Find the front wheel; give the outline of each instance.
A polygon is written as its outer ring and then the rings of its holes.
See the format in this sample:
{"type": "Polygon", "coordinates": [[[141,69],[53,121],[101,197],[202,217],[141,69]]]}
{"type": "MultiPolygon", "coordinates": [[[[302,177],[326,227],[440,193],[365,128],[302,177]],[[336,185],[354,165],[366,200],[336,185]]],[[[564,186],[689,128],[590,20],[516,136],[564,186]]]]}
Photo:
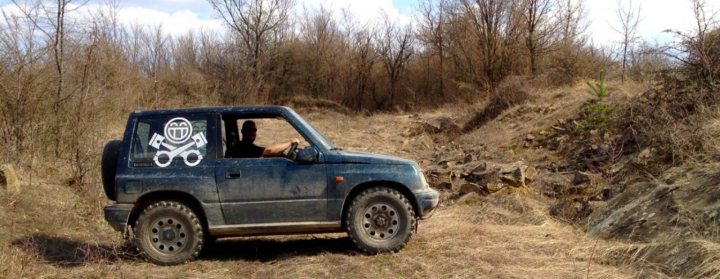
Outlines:
{"type": "Polygon", "coordinates": [[[374,187],[363,191],[354,198],[346,214],[346,227],[349,236],[357,247],[367,253],[374,254],[382,252],[397,252],[405,246],[412,236],[416,223],[415,215],[411,205],[405,196],[392,188],[382,187],[374,187]]]}
{"type": "Polygon", "coordinates": [[[147,260],[160,265],[171,265],[178,264],[193,260],[197,257],[203,247],[203,228],[196,214],[188,207],[181,203],[173,201],[162,201],[147,206],[138,218],[134,227],[135,243],[140,252],[147,260]]]}

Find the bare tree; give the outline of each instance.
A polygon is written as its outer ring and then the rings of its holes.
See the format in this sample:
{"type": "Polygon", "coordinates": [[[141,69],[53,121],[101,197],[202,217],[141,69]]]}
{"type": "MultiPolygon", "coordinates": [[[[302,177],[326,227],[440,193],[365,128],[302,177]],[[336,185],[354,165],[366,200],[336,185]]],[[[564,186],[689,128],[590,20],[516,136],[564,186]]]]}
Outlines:
{"type": "MultiPolygon", "coordinates": [[[[64,93],[65,87],[65,47],[67,30],[66,19],[67,12],[68,13],[85,3],[75,4],[78,1],[70,0],[57,0],[55,6],[40,0],[26,1],[20,4],[19,0],[12,0],[13,4],[19,9],[24,16],[36,26],[38,30],[48,38],[52,52],[57,81],[55,85],[54,100],[52,111],[54,115],[60,115],[63,103],[67,98],[64,93]]],[[[52,134],[59,135],[62,124],[60,118],[56,117],[56,121],[52,127],[52,134]]],[[[53,148],[56,156],[60,156],[60,137],[54,137],[53,148]]]]}
{"type": "Polygon", "coordinates": [[[559,0],[554,24],[559,28],[555,39],[554,50],[555,59],[552,66],[553,82],[557,84],[568,84],[574,82],[577,77],[581,75],[583,63],[580,58],[582,50],[587,47],[583,34],[587,28],[587,24],[584,20],[586,17],[586,11],[582,1],[574,0],[559,0]]]}
{"type": "Polygon", "coordinates": [[[498,83],[503,79],[509,70],[506,63],[509,61],[511,52],[510,46],[517,40],[519,34],[516,13],[518,1],[514,0],[509,1],[497,0],[475,0],[473,3],[468,0],[460,0],[470,24],[472,31],[478,39],[482,60],[482,67],[484,74],[484,82],[486,87],[493,91],[498,83]]]}
{"type": "Polygon", "coordinates": [[[377,31],[374,39],[375,43],[375,48],[381,60],[389,82],[388,101],[383,107],[386,108],[395,105],[395,98],[398,93],[398,89],[401,78],[410,59],[414,52],[413,43],[413,33],[410,26],[400,26],[390,18],[387,14],[383,14],[383,20],[380,27],[377,31]]]}
{"type": "Polygon", "coordinates": [[[522,17],[524,25],[524,30],[525,45],[528,51],[531,73],[534,77],[537,73],[537,64],[538,56],[546,50],[549,43],[551,34],[554,30],[550,24],[549,19],[551,8],[551,0],[524,0],[522,4],[522,17]]]}
{"type": "Polygon", "coordinates": [[[322,97],[329,98],[328,94],[332,91],[338,71],[334,65],[337,61],[338,55],[336,50],[339,33],[338,27],[332,15],[331,11],[321,6],[318,10],[311,12],[306,10],[301,25],[301,37],[307,48],[307,53],[305,57],[308,61],[304,66],[308,67],[308,71],[303,74],[307,88],[312,96],[316,98],[322,97]]]}
{"type": "Polygon", "coordinates": [[[35,25],[24,20],[18,16],[2,11],[2,19],[0,26],[0,139],[7,148],[4,152],[13,152],[5,158],[15,158],[26,150],[27,141],[35,131],[26,124],[33,122],[33,112],[40,110],[39,100],[43,99],[38,83],[42,78],[40,74],[41,57],[46,53],[43,48],[37,44],[34,37],[37,29],[35,25]]]}
{"type": "Polygon", "coordinates": [[[343,10],[342,32],[347,46],[346,48],[348,56],[347,61],[348,65],[344,68],[346,72],[344,86],[344,91],[348,92],[344,101],[345,104],[356,109],[360,110],[364,109],[364,101],[367,96],[374,96],[376,82],[373,78],[373,69],[378,59],[377,54],[374,48],[373,31],[365,24],[359,24],[349,10],[343,10]]]}
{"type": "Polygon", "coordinates": [[[582,35],[587,29],[587,23],[582,19],[586,17],[586,12],[582,1],[572,0],[561,0],[558,3],[558,11],[556,14],[556,23],[560,29],[558,40],[564,45],[570,47],[577,45],[583,45],[584,43],[582,35]]]}
{"type": "Polygon", "coordinates": [[[620,26],[612,27],[615,31],[621,35],[621,42],[620,40],[621,48],[622,70],[621,79],[623,83],[625,82],[628,65],[628,60],[634,49],[635,44],[639,38],[638,35],[638,28],[640,21],[641,6],[639,5],[635,7],[632,0],[618,0],[617,3],[618,7],[616,11],[620,26]]]}
{"type": "Polygon", "coordinates": [[[123,34],[122,33],[121,25],[119,17],[120,0],[104,0],[104,3],[93,10],[90,13],[91,22],[93,31],[92,32],[97,34],[101,39],[108,40],[114,43],[119,43],[123,34]]]}
{"type": "MultiPolygon", "coordinates": [[[[445,66],[446,47],[447,41],[445,27],[447,19],[447,5],[446,0],[423,0],[420,4],[420,9],[419,28],[421,32],[418,37],[424,43],[430,46],[433,51],[437,54],[438,58],[439,78],[439,95],[445,99],[445,66]]],[[[428,76],[430,66],[428,63],[428,76]]]]}
{"type": "Polygon", "coordinates": [[[716,88],[715,81],[716,77],[720,74],[720,57],[720,50],[717,45],[717,36],[718,20],[718,16],[717,11],[710,11],[705,0],[691,0],[691,7],[694,17],[694,29],[686,32],[677,30],[665,30],[673,33],[681,39],[679,46],[671,46],[668,51],[664,51],[666,55],[680,61],[694,70],[705,83],[712,88],[716,88]]]}
{"type": "Polygon", "coordinates": [[[235,31],[241,44],[247,63],[245,69],[251,77],[250,92],[261,102],[267,101],[267,95],[263,95],[267,74],[265,66],[273,52],[277,49],[289,19],[289,14],[294,2],[289,0],[208,0],[213,7],[230,27],[235,31]]]}
{"type": "Polygon", "coordinates": [[[150,107],[155,107],[161,102],[161,78],[160,76],[162,71],[166,69],[169,63],[169,39],[163,32],[162,24],[150,27],[147,31],[142,30],[141,33],[135,35],[140,37],[143,49],[141,57],[142,57],[143,68],[146,73],[151,78],[152,92],[154,99],[150,107]]]}

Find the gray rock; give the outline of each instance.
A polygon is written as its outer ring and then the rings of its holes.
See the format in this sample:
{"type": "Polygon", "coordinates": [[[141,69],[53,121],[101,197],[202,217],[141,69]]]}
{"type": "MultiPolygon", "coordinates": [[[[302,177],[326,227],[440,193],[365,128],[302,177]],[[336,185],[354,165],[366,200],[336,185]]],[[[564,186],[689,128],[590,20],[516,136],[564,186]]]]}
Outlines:
{"type": "Polygon", "coordinates": [[[487,163],[478,161],[472,161],[463,165],[464,171],[466,173],[478,173],[483,172],[487,170],[487,163]]]}
{"type": "Polygon", "coordinates": [[[459,188],[459,194],[461,195],[465,195],[471,193],[476,193],[480,195],[485,195],[489,194],[487,188],[477,184],[469,182],[462,184],[459,188]]]}
{"type": "Polygon", "coordinates": [[[506,165],[500,167],[500,177],[501,181],[511,186],[516,187],[525,187],[529,183],[534,180],[537,174],[537,170],[533,167],[528,166],[521,162],[517,162],[512,164],[506,165]]]}
{"type": "Polygon", "coordinates": [[[498,172],[490,170],[490,171],[475,172],[475,171],[469,173],[463,176],[462,178],[469,182],[485,185],[489,183],[494,182],[498,180],[499,176],[498,172]]]}
{"type": "Polygon", "coordinates": [[[524,169],[528,167],[521,164],[516,163],[511,165],[502,167],[500,173],[500,179],[504,182],[511,186],[516,187],[522,187],[526,186],[525,181],[525,176],[524,169]]]}

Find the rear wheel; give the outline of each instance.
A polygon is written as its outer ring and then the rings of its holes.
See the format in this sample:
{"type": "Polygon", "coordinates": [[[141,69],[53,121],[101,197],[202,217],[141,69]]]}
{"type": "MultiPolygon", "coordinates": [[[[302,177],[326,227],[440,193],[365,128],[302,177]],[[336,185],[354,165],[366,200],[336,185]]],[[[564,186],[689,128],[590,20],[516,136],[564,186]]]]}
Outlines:
{"type": "Polygon", "coordinates": [[[181,203],[173,201],[162,201],[147,206],[138,218],[134,227],[135,243],[140,252],[147,260],[160,265],[174,265],[194,260],[199,254],[202,248],[204,236],[202,224],[193,210],[181,203]]]}
{"type": "Polygon", "coordinates": [[[346,214],[346,227],[349,236],[357,247],[367,253],[374,254],[382,252],[396,252],[403,248],[411,238],[416,224],[415,214],[409,202],[405,196],[392,188],[384,187],[373,187],[362,192],[354,198],[346,214]]]}

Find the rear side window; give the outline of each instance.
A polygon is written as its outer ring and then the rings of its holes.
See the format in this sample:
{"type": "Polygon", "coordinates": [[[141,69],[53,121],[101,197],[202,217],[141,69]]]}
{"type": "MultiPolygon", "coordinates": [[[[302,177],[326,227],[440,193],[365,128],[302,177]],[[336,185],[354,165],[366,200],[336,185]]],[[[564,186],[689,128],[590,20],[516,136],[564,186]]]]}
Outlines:
{"type": "Polygon", "coordinates": [[[192,115],[181,117],[152,117],[140,118],[137,123],[133,135],[130,159],[134,166],[155,167],[184,166],[192,167],[200,164],[213,152],[208,152],[213,142],[208,137],[209,119],[209,115],[192,115]]]}

